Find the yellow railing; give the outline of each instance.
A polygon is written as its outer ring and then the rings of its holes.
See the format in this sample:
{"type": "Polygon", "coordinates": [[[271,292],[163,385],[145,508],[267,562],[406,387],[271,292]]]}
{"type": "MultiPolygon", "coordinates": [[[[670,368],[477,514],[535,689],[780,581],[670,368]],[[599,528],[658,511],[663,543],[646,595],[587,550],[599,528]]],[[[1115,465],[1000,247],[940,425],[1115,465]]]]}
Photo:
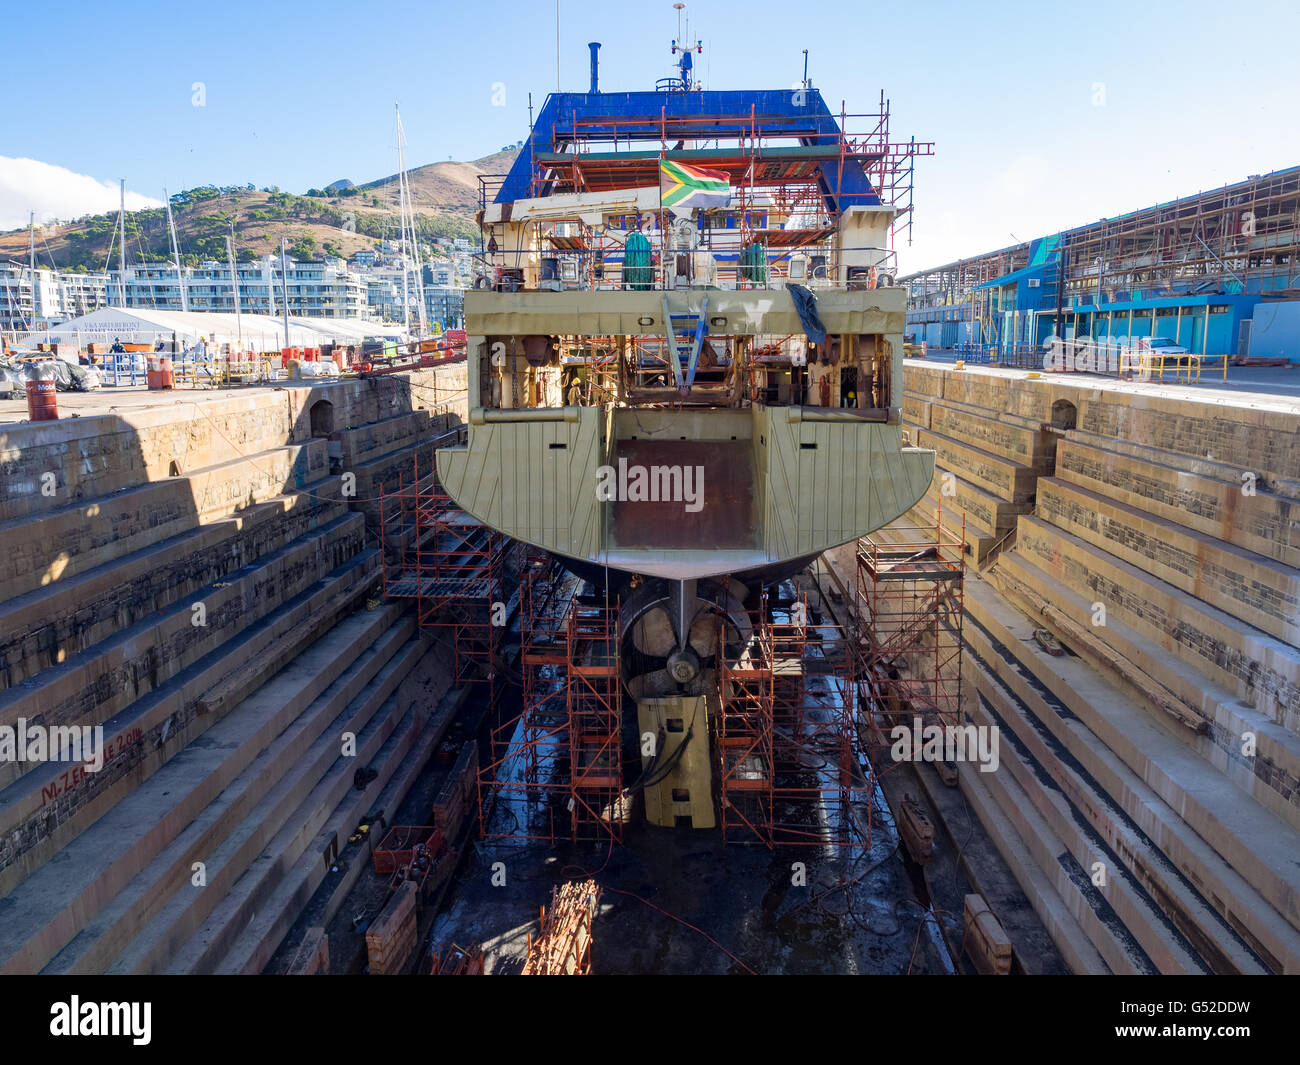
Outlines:
{"type": "Polygon", "coordinates": [[[1143,379],[1164,381],[1165,373],[1172,369],[1175,383],[1183,381],[1189,384],[1201,381],[1203,363],[1219,361],[1221,368],[1221,380],[1225,381],[1229,357],[1225,354],[1220,355],[1182,354],[1163,354],[1155,352],[1141,352],[1141,375],[1143,379]]]}

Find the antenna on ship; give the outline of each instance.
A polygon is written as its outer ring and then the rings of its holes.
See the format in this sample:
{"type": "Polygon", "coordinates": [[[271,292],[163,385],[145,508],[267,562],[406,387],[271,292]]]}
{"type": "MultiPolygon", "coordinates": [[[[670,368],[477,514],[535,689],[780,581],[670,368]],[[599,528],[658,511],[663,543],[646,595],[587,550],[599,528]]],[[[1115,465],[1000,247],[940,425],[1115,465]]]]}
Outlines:
{"type": "Polygon", "coordinates": [[[702,41],[696,41],[693,45],[689,39],[689,16],[685,16],[685,23],[683,24],[683,13],[686,5],[680,0],[672,5],[678,13],[678,34],[672,43],[672,54],[676,55],[681,51],[681,57],[677,64],[681,79],[680,90],[689,92],[693,85],[693,53],[702,53],[702,41]]]}

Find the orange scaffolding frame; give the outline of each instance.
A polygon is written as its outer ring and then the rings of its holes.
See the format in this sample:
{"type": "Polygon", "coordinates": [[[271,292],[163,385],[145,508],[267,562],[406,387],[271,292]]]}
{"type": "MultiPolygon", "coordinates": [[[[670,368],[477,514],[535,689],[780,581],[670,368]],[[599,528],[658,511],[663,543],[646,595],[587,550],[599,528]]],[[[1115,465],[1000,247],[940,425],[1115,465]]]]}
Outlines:
{"type": "Polygon", "coordinates": [[[715,724],[720,819],[724,841],[759,843],[769,847],[799,845],[850,851],[870,847],[874,777],[859,738],[856,715],[856,635],[827,615],[814,616],[804,593],[787,604],[761,592],[758,606],[749,612],[750,635],[743,653],[734,665],[720,655],[721,705],[715,724]]]}
{"type": "Polygon", "coordinates": [[[763,592],[758,609],[749,613],[750,637],[735,664],[729,664],[726,649],[726,626],[720,626],[718,661],[720,704],[714,723],[714,737],[720,824],[724,840],[751,835],[768,846],[772,846],[775,768],[773,722],[774,714],[775,660],[771,627],[767,620],[767,597],[763,592]]]}
{"type": "Polygon", "coordinates": [[[489,700],[494,702],[499,690],[496,679],[501,639],[506,620],[505,569],[511,541],[459,508],[437,482],[436,474],[421,475],[417,455],[411,479],[392,492],[380,491],[380,529],[383,584],[386,598],[414,600],[418,626],[423,630],[446,635],[453,650],[455,684],[482,682],[487,686],[489,700]]]}
{"type": "Polygon", "coordinates": [[[522,699],[520,713],[492,730],[490,760],[478,773],[478,792],[481,823],[485,838],[547,841],[622,838],[623,800],[620,655],[617,605],[576,594],[575,583],[548,554],[529,555],[520,587],[520,650],[522,699]]]}
{"type": "Polygon", "coordinates": [[[898,724],[912,725],[911,718],[920,717],[926,725],[960,726],[964,715],[961,699],[961,665],[964,606],[965,530],[946,530],[937,512],[933,526],[892,526],[891,542],[866,538],[857,541],[856,574],[861,667],[874,711],[870,724],[879,743],[883,732],[898,724]]]}

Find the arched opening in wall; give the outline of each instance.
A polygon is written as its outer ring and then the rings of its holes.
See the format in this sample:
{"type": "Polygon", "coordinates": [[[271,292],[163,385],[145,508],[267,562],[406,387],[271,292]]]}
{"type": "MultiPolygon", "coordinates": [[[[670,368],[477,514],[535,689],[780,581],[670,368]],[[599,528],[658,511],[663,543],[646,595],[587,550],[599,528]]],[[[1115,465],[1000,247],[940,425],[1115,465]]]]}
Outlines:
{"type": "Polygon", "coordinates": [[[333,404],[327,400],[319,400],[312,405],[309,412],[311,435],[315,437],[327,437],[334,432],[334,417],[333,404]]]}
{"type": "Polygon", "coordinates": [[[1066,400],[1058,400],[1053,403],[1051,410],[1051,423],[1054,428],[1065,430],[1071,430],[1076,427],[1077,419],[1077,410],[1074,404],[1066,400]]]}

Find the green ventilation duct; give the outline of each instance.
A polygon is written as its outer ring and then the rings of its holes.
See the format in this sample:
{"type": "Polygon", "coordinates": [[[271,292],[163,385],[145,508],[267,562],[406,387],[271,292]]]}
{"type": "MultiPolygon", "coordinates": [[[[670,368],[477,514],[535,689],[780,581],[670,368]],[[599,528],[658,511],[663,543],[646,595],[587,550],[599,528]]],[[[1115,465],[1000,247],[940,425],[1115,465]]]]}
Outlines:
{"type": "Polygon", "coordinates": [[[634,232],[626,239],[625,248],[623,278],[625,288],[636,290],[651,290],[654,286],[654,272],[650,240],[641,232],[634,232]]]}

